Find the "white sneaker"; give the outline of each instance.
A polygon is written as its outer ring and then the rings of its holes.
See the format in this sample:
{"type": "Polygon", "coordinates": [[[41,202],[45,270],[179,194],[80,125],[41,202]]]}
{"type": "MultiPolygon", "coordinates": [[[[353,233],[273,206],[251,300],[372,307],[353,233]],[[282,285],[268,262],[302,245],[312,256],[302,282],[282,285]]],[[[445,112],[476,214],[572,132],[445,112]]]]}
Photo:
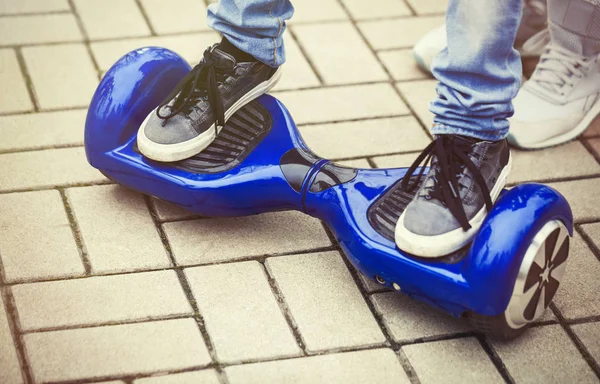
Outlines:
{"type": "Polygon", "coordinates": [[[510,120],[509,143],[523,149],[536,149],[558,145],[574,139],[584,132],[600,113],[600,56],[581,57],[563,48],[550,44],[541,58],[530,80],[526,82],[513,102],[515,110],[514,116],[510,120]]]}
{"type": "MultiPolygon", "coordinates": [[[[547,17],[545,0],[531,0],[526,2],[522,21],[516,36],[515,46],[520,52],[522,57],[539,57],[543,52],[546,45],[549,41],[549,35],[546,29],[546,21],[547,17]]],[[[431,31],[418,41],[413,50],[413,56],[419,67],[427,73],[431,73],[431,67],[434,57],[447,46],[446,26],[443,25],[431,31]]]]}

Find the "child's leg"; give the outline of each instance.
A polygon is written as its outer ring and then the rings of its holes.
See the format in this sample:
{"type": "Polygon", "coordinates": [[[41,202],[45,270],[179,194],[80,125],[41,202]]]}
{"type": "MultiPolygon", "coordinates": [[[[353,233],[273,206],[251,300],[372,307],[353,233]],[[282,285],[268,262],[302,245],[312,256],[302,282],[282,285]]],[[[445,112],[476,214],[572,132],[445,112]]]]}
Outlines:
{"type": "Polygon", "coordinates": [[[509,124],[507,118],[513,114],[512,101],[519,89],[522,73],[522,68],[519,54],[513,47],[522,12],[522,0],[450,0],[447,19],[448,47],[435,58],[433,65],[433,74],[439,81],[437,88],[438,96],[431,105],[430,110],[435,116],[432,134],[459,134],[486,140],[498,140],[507,136],[509,124]]]}
{"type": "MultiPolygon", "coordinates": [[[[539,57],[543,50],[543,44],[533,44],[523,45],[534,36],[547,28],[547,0],[527,0],[524,5],[521,23],[517,32],[514,45],[520,52],[523,57],[539,57]]],[[[433,60],[437,54],[447,46],[446,29],[445,24],[428,33],[416,43],[413,49],[413,55],[420,68],[426,72],[430,73],[433,60]]]]}
{"type": "Polygon", "coordinates": [[[289,0],[257,0],[247,1],[221,0],[217,3],[211,4],[208,9],[208,25],[221,34],[230,42],[241,50],[251,55],[260,61],[273,67],[277,67],[285,62],[285,53],[282,35],[286,27],[285,22],[290,19],[295,10],[289,0]]]}
{"type": "MultiPolygon", "coordinates": [[[[437,138],[428,146],[416,162],[431,156],[431,167],[415,197],[407,207],[396,226],[396,242],[399,248],[422,257],[437,257],[451,253],[468,244],[477,232],[490,208],[504,186],[510,169],[510,154],[505,137],[508,131],[508,119],[513,111],[511,101],[519,89],[521,74],[521,61],[518,53],[513,47],[522,12],[522,0],[450,0],[447,16],[448,47],[437,56],[433,64],[433,73],[439,81],[437,88],[438,95],[429,108],[435,115],[432,132],[437,138]]],[[[404,177],[404,187],[411,188],[409,177],[404,177]]],[[[415,163],[407,175],[415,174],[415,163]]]]}

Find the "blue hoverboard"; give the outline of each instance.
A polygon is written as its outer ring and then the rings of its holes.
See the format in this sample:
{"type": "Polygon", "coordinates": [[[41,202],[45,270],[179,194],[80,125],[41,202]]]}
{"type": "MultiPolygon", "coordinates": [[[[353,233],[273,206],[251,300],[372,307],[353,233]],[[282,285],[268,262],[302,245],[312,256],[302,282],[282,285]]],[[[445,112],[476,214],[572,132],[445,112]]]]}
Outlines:
{"type": "Polygon", "coordinates": [[[552,188],[538,184],[524,184],[504,191],[488,215],[473,242],[466,248],[439,259],[422,259],[399,250],[394,243],[394,226],[415,192],[404,191],[399,184],[407,169],[354,169],[337,165],[312,153],[300,136],[288,111],[277,99],[267,95],[251,102],[231,117],[216,140],[205,150],[192,158],[172,163],[159,163],[143,157],[136,148],[136,133],[143,120],[166,96],[191,68],[179,55],[166,49],[153,47],[135,50],[121,58],[106,74],[95,93],[89,109],[85,130],[85,147],[89,163],[115,182],[207,217],[226,217],[252,215],[271,211],[298,210],[323,221],[331,230],[345,255],[360,272],[384,286],[441,309],[457,317],[468,317],[478,329],[498,339],[510,339],[519,335],[533,322],[539,319],[554,297],[564,274],[573,224],[571,209],[565,198],[552,188]]]}

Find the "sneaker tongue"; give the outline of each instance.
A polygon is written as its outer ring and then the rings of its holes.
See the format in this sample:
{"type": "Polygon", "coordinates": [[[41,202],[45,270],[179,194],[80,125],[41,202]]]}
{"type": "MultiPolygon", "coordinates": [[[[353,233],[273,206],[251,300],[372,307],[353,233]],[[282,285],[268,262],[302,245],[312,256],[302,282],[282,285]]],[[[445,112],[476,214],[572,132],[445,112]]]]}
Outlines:
{"type": "Polygon", "coordinates": [[[236,62],[235,58],[231,55],[217,48],[213,48],[211,56],[216,63],[218,67],[230,68],[235,66],[236,62]]]}
{"type": "Polygon", "coordinates": [[[454,138],[455,141],[463,143],[471,144],[475,144],[481,142],[482,140],[480,139],[467,136],[456,135],[454,138]]]}
{"type": "MultiPolygon", "coordinates": [[[[480,142],[483,141],[483,140],[467,136],[457,135],[448,135],[451,136],[451,140],[461,143],[471,144],[475,144],[480,142]]],[[[435,135],[434,138],[438,138],[439,137],[443,135],[435,135]]]]}

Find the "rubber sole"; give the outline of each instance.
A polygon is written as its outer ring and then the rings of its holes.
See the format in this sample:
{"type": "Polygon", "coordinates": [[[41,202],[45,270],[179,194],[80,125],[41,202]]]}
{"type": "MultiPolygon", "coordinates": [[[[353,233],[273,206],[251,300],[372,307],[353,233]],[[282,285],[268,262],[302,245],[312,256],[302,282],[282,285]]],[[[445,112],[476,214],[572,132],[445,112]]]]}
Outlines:
{"type": "MultiPolygon", "coordinates": [[[[201,152],[209,146],[216,138],[222,127],[215,129],[214,122],[206,131],[192,139],[183,142],[172,144],[163,144],[157,143],[149,139],[145,134],[144,129],[152,114],[157,112],[155,108],[146,118],[139,128],[137,136],[137,144],[140,151],[143,155],[153,160],[163,162],[173,162],[182,160],[193,156],[201,152]]],[[[282,67],[279,67],[270,79],[257,85],[257,86],[237,100],[225,113],[225,121],[227,122],[237,111],[250,102],[260,96],[266,93],[276,85],[280,78],[282,67]]]]}
{"type": "MultiPolygon", "coordinates": [[[[465,232],[461,227],[451,231],[440,235],[428,236],[419,235],[412,232],[407,229],[404,224],[405,211],[400,217],[396,226],[395,233],[395,241],[398,248],[413,255],[425,258],[436,258],[445,256],[462,248],[472,241],[482,224],[487,214],[485,204],[480,211],[469,221],[471,228],[465,232]]],[[[496,201],[506,184],[512,165],[512,156],[510,156],[507,164],[502,171],[490,193],[492,202],[496,201]]]]}
{"type": "Polygon", "coordinates": [[[578,124],[572,129],[564,133],[534,144],[521,144],[509,131],[508,140],[511,145],[519,149],[528,150],[548,148],[567,143],[575,139],[585,132],[585,131],[600,114],[600,98],[599,98],[578,124]]]}

